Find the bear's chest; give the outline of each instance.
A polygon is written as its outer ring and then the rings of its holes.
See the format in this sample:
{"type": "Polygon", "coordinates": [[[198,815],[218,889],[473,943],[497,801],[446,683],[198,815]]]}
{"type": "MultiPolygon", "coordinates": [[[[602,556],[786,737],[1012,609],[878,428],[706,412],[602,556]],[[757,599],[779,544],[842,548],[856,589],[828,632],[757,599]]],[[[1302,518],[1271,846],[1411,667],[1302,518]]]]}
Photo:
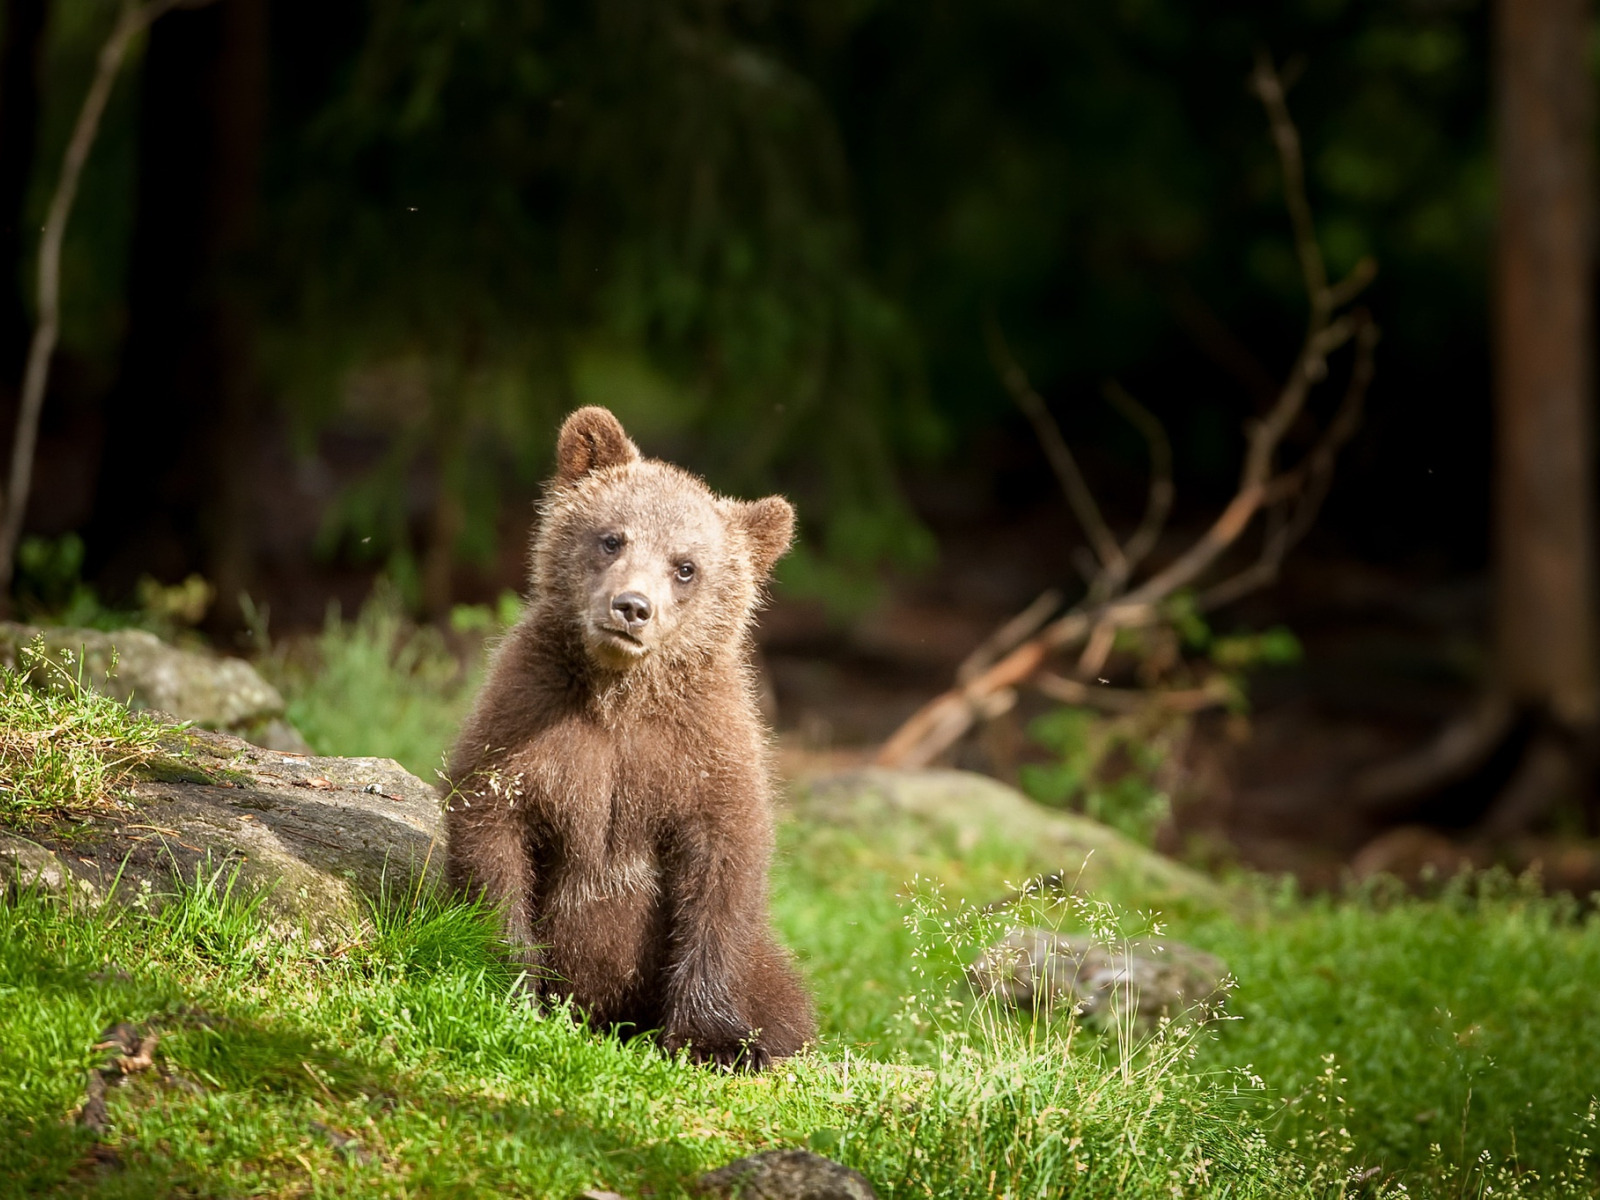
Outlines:
{"type": "Polygon", "coordinates": [[[562,855],[584,857],[646,850],[686,802],[687,785],[699,774],[691,771],[686,781],[682,760],[646,727],[621,731],[605,729],[582,719],[557,723],[529,745],[517,764],[518,784],[525,796],[528,820],[534,825],[535,841],[562,855]]]}

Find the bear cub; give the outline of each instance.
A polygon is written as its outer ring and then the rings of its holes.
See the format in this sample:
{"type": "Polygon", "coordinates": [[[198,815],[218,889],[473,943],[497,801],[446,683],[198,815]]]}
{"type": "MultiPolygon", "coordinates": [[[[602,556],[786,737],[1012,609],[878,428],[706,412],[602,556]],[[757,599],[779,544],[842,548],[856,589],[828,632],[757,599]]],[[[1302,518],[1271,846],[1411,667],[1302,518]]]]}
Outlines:
{"type": "Polygon", "coordinates": [[[571,413],[559,432],[556,475],[548,487],[533,537],[530,605],[495,653],[489,677],[451,755],[447,816],[448,878],[455,889],[495,907],[530,987],[545,998],[570,997],[591,1023],[628,1032],[656,1030],[669,1053],[686,1046],[698,1061],[755,1071],[800,1049],[815,1033],[810,1004],[793,967],[768,927],[767,879],[773,839],[772,770],[751,669],[749,628],[770,570],[791,544],[795,514],[782,497],[746,502],[715,496],[698,478],[664,462],[643,458],[609,410],[589,406],[571,413]]]}

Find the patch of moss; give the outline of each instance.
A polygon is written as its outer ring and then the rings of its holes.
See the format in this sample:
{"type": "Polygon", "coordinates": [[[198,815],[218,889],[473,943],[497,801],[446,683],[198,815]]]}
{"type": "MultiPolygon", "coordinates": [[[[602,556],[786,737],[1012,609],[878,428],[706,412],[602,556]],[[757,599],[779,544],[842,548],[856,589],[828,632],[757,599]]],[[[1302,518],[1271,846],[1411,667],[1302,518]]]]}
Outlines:
{"type": "Polygon", "coordinates": [[[247,772],[232,768],[203,765],[193,758],[162,754],[145,761],[131,771],[130,776],[141,781],[167,783],[192,783],[213,786],[231,785],[238,787],[254,786],[254,777],[247,772]]]}

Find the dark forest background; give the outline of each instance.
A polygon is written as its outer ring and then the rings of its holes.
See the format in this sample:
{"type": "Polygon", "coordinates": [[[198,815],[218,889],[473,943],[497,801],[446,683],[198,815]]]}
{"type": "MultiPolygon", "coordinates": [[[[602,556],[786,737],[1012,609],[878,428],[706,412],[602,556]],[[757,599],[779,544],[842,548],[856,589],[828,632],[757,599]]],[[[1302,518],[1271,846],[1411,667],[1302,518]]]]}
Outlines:
{"type": "MultiPolygon", "coordinates": [[[[1361,557],[1467,570],[1484,562],[1489,404],[1485,290],[1492,212],[1486,7],[1452,0],[1260,4],[654,3],[222,2],[163,16],[112,101],[69,229],[63,283],[65,327],[28,529],[85,535],[88,574],[115,598],[146,572],[169,583],[198,570],[217,582],[224,613],[241,590],[276,592],[328,565],[385,567],[427,612],[479,590],[525,519],[561,413],[580,401],[612,404],[653,452],[687,462],[730,491],[780,487],[798,498],[807,535],[788,582],[824,592],[885,563],[929,569],[942,507],[960,503],[998,518],[1053,494],[1032,435],[1001,389],[983,349],[983,314],[991,307],[1104,490],[1140,496],[1143,448],[1099,400],[1102,380],[1117,377],[1169,423],[1183,504],[1200,507],[1232,492],[1243,420],[1263,405],[1295,346],[1305,306],[1264,117],[1244,83],[1258,47],[1288,60],[1322,238],[1335,276],[1368,253],[1382,264],[1370,301],[1387,333],[1370,413],[1322,525],[1361,557]]],[[[92,0],[13,0],[8,5],[0,169],[6,381],[20,378],[38,218],[114,4],[92,0]]]]}
{"type": "MultiPolygon", "coordinates": [[[[1229,823],[1352,848],[1399,820],[1525,828],[1570,801],[1595,824],[1596,674],[1590,517],[1544,542],[1535,511],[1494,508],[1496,470],[1540,483],[1540,452],[1494,465],[1496,398],[1544,395],[1505,362],[1555,362],[1538,339],[1560,323],[1524,304],[1492,330],[1493,269],[1568,260],[1581,329],[1592,323],[1592,70],[1553,101],[1566,141],[1539,141],[1538,106],[1545,54],[1592,41],[1592,15],[1577,0],[1294,0],[1290,3],[822,0],[604,0],[560,6],[505,0],[221,0],[157,18],[114,90],[65,239],[62,319],[13,598],[24,614],[59,617],[76,594],[115,611],[198,573],[214,588],[204,627],[219,646],[317,628],[332,601],[353,613],[378,579],[422,622],[521,587],[526,533],[561,415],[583,402],[610,405],[644,447],[739,495],[779,489],[797,501],[802,527],[762,633],[782,725],[821,743],[875,745],[948,680],[966,651],[1050,584],[1081,596],[1084,548],[1035,429],[1002,384],[986,332],[999,330],[1058,422],[1115,529],[1136,524],[1148,484],[1146,442],[1104,396],[1113,380],[1160,417],[1171,439],[1177,506],[1151,564],[1173,560],[1236,492],[1250,423],[1270,410],[1307,328],[1307,296],[1267,116],[1246,83],[1260,55],[1278,65],[1304,149],[1306,188],[1331,279],[1372,258],[1378,274],[1360,301],[1383,330],[1363,425],[1341,454],[1328,502],[1276,585],[1216,620],[1220,631],[1292,630],[1300,661],[1251,682],[1251,705],[1196,723],[1217,753],[1186,761],[1229,823]],[[1418,747],[1486,694],[1499,703],[1470,762],[1445,762],[1399,807],[1338,805],[1356,765],[1418,747]],[[1561,564],[1531,599],[1506,589],[1542,560],[1561,564]],[[1567,209],[1537,190],[1545,177],[1577,180],[1567,209]],[[1532,771],[1538,802],[1503,801],[1532,771]]],[[[31,323],[36,234],[100,46],[120,10],[112,0],[5,0],[0,96],[0,428],[10,429],[31,323]]],[[[1540,510],[1593,510],[1587,338],[1563,335],[1567,425],[1524,421],[1549,446],[1580,446],[1540,510]]],[[[1339,398],[1333,387],[1283,439],[1285,463],[1313,447],[1339,398]]],[[[955,754],[1005,776],[1024,736],[955,754]]]]}

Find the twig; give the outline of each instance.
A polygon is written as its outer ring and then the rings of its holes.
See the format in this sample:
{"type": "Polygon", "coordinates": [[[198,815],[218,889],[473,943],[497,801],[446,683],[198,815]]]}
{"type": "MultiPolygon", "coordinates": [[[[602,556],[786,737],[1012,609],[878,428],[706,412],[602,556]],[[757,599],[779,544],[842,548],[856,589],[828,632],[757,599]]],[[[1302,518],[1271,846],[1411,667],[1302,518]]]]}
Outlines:
{"type": "Polygon", "coordinates": [[[1139,565],[1154,547],[1165,525],[1175,494],[1172,472],[1172,453],[1170,441],[1160,420],[1135,398],[1119,383],[1113,380],[1104,385],[1107,398],[1145,438],[1150,459],[1150,480],[1145,511],[1139,525],[1122,547],[1129,572],[1139,565]]]}
{"type": "Polygon", "coordinates": [[[1226,704],[1228,695],[1218,687],[1204,687],[1175,691],[1145,691],[1133,689],[1096,686],[1041,670],[1031,680],[1032,687],[1048,697],[1066,704],[1094,708],[1116,713],[1129,713],[1154,708],[1175,712],[1191,713],[1226,704]]]}
{"type": "Polygon", "coordinates": [[[1057,424],[1021,366],[1012,354],[996,319],[990,314],[986,322],[986,337],[991,359],[1003,383],[1032,425],[1068,502],[1105,572],[1126,578],[1126,561],[1121,547],[1107,525],[1093,496],[1057,424]]]}
{"type": "Polygon", "coordinates": [[[1328,292],[1325,268],[1304,183],[1304,171],[1300,139],[1287,107],[1284,85],[1265,48],[1257,50],[1255,67],[1250,78],[1251,87],[1266,111],[1284,182],[1285,203],[1289,213],[1297,253],[1311,306],[1310,327],[1324,324],[1331,309],[1331,297],[1328,292]]]}
{"type": "Polygon", "coordinates": [[[1005,621],[969,654],[957,668],[956,679],[960,682],[965,682],[979,675],[999,658],[1036,633],[1052,617],[1062,604],[1063,596],[1059,590],[1051,588],[1042,593],[1025,609],[1005,621]]]}
{"type": "Polygon", "coordinates": [[[1254,565],[1202,592],[1195,602],[1199,611],[1209,611],[1231,603],[1251,591],[1276,581],[1284,557],[1310,530],[1330,487],[1338,453],[1359,428],[1374,368],[1374,351],[1380,335],[1377,327],[1362,313],[1356,315],[1363,322],[1356,335],[1356,357],[1341,405],[1318,442],[1297,467],[1276,477],[1269,487],[1268,503],[1296,500],[1292,516],[1269,534],[1264,542],[1262,554],[1254,565]]]}
{"type": "Polygon", "coordinates": [[[86,162],[117,75],[133,39],[164,13],[178,7],[201,7],[211,0],[147,0],[143,4],[125,0],[111,33],[99,52],[96,71],[69,139],[42,232],[37,267],[37,323],[29,348],[15,428],[9,477],[0,520],[0,608],[6,605],[14,568],[15,553],[30,491],[39,420],[59,330],[60,310],[60,259],[65,230],[86,162]]]}

